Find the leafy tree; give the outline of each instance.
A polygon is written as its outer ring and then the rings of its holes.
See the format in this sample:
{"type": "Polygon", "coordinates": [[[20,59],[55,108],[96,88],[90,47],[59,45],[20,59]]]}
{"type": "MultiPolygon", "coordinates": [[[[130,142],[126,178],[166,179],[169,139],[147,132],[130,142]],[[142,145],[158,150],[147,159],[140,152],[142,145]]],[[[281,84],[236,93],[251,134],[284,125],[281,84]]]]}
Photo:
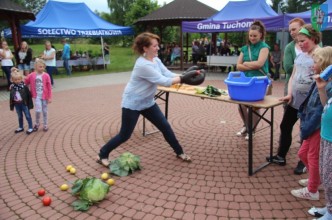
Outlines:
{"type": "MultiPolygon", "coordinates": [[[[138,19],[145,16],[159,8],[158,4],[156,1],[146,0],[135,0],[128,11],[125,14],[125,25],[130,25],[134,24],[137,20],[138,19]]],[[[135,26],[135,32],[138,33],[144,31],[144,27],[135,26]]]]}
{"type": "Polygon", "coordinates": [[[272,0],[272,2],[271,0],[272,4],[271,6],[274,11],[278,13],[279,3],[280,5],[281,12],[285,12],[285,4],[284,0],[272,0]]]}
{"type": "Polygon", "coordinates": [[[43,8],[46,3],[46,0],[12,0],[18,4],[23,6],[29,9],[34,13],[36,14],[37,13],[43,8]]]}
{"type": "Polygon", "coordinates": [[[128,10],[132,5],[135,1],[136,0],[107,0],[109,8],[110,8],[110,13],[111,21],[112,23],[124,26],[126,22],[125,20],[125,16],[124,16],[128,10]]]}
{"type": "Polygon", "coordinates": [[[289,13],[303,12],[304,11],[310,10],[311,7],[313,3],[321,4],[327,0],[309,0],[305,1],[301,0],[287,0],[286,12],[289,13]]]}

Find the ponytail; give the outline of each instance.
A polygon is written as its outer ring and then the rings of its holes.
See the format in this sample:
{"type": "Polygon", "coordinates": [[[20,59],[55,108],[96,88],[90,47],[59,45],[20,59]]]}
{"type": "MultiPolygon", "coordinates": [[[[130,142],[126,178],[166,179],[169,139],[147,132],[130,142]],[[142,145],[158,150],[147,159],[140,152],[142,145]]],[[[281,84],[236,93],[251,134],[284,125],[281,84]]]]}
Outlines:
{"type": "Polygon", "coordinates": [[[255,20],[251,25],[249,29],[250,30],[256,30],[260,32],[262,34],[261,39],[262,40],[264,40],[265,39],[266,31],[264,24],[259,20],[255,20]]]}

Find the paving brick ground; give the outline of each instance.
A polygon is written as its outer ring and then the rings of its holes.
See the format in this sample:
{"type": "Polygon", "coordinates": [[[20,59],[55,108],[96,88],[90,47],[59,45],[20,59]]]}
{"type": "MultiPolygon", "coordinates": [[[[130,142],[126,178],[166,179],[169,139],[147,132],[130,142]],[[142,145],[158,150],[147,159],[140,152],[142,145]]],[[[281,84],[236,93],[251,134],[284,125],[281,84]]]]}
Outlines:
{"type": "MultiPolygon", "coordinates": [[[[321,192],[321,200],[316,202],[297,199],[290,194],[290,190],[299,187],[298,180],[307,177],[293,175],[293,169],[298,161],[296,154],[298,147],[298,126],[295,127],[293,145],[289,154],[288,163],[284,168],[272,164],[250,178],[247,174],[247,144],[245,140],[234,136],[241,126],[235,105],[174,94],[170,95],[169,120],[179,140],[186,152],[192,156],[193,162],[188,164],[177,159],[159,132],[146,137],[142,136],[142,119],[140,119],[131,139],[113,152],[111,158],[116,157],[122,153],[128,151],[141,156],[143,170],[128,177],[112,177],[117,181],[105,200],[84,213],[75,211],[70,205],[75,199],[69,192],[60,191],[59,186],[77,178],[96,177],[108,170],[93,161],[99,149],[108,139],[116,134],[120,125],[120,104],[124,83],[116,80],[113,85],[103,84],[99,86],[80,88],[76,86],[62,87],[60,83],[86,82],[88,78],[57,80],[53,103],[49,105],[49,124],[50,128],[48,132],[39,131],[28,136],[24,133],[14,134],[17,124],[16,114],[9,111],[8,100],[0,100],[0,141],[0,164],[1,168],[0,183],[0,219],[115,219],[189,219],[207,220],[220,219],[312,219],[306,212],[312,206],[322,206],[325,202],[321,192]],[[35,195],[39,188],[45,188],[48,195],[52,197],[53,201],[50,207],[43,207],[40,198],[35,195]],[[65,171],[65,166],[70,164],[77,168],[77,174],[74,176],[65,171]]],[[[254,141],[254,162],[257,166],[264,161],[268,151],[268,130],[256,134],[254,141]]],[[[279,131],[278,127],[282,116],[283,107],[277,107],[275,112],[275,140],[274,145],[276,150],[279,131]]],[[[220,75],[210,74],[205,84],[211,84],[221,88],[225,88],[220,75]]],[[[283,92],[283,82],[274,82],[274,95],[281,96],[283,92]]],[[[154,129],[148,124],[149,130],[154,129]]]]}

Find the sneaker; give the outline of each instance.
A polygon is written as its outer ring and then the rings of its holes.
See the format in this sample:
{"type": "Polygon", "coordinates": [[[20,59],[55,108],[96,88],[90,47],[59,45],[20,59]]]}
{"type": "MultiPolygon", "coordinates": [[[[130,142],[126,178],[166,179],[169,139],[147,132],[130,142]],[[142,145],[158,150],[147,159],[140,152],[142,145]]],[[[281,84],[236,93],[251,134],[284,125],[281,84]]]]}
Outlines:
{"type": "Polygon", "coordinates": [[[301,181],[300,179],[298,183],[302,186],[307,187],[308,183],[308,179],[301,179],[301,181]]]}
{"type": "Polygon", "coordinates": [[[267,162],[269,162],[277,164],[281,166],[285,166],[286,164],[286,159],[281,157],[277,155],[273,156],[272,158],[268,157],[266,157],[267,162]]]}
{"type": "Polygon", "coordinates": [[[247,130],[246,127],[243,127],[240,131],[236,133],[236,136],[241,137],[241,136],[245,136],[247,134],[247,130]]]}
{"type": "Polygon", "coordinates": [[[296,197],[298,198],[312,200],[319,200],[319,192],[317,191],[316,193],[312,193],[308,191],[307,187],[306,187],[299,189],[295,190],[291,190],[291,194],[296,197]]]}
{"type": "Polygon", "coordinates": [[[326,211],[324,215],[318,219],[316,220],[332,220],[332,214],[327,211],[326,211]]]}
{"type": "Polygon", "coordinates": [[[44,126],[43,131],[46,132],[48,131],[48,126],[44,126]]]}
{"type": "Polygon", "coordinates": [[[24,128],[17,128],[15,131],[15,133],[19,133],[24,131],[24,128]]]}
{"type": "Polygon", "coordinates": [[[301,161],[299,161],[296,168],[294,170],[294,174],[299,175],[306,173],[307,170],[303,162],[301,161]]]}
{"type": "MultiPolygon", "coordinates": [[[[301,179],[300,181],[299,179],[299,184],[302,186],[307,187],[308,185],[308,179],[301,179]]],[[[323,185],[321,183],[318,188],[319,191],[323,191],[324,189],[323,185]]]]}
{"type": "MultiPolygon", "coordinates": [[[[248,142],[249,138],[249,134],[247,133],[246,137],[245,135],[245,140],[247,140],[248,142]]],[[[253,131],[252,136],[253,139],[255,135],[255,134],[253,131]]]]}
{"type": "Polygon", "coordinates": [[[31,128],[27,130],[26,133],[27,134],[29,135],[35,131],[31,128]]]}
{"type": "Polygon", "coordinates": [[[326,207],[322,208],[319,208],[313,207],[309,209],[308,212],[310,215],[317,217],[321,217],[327,212],[327,208],[326,207]]]}

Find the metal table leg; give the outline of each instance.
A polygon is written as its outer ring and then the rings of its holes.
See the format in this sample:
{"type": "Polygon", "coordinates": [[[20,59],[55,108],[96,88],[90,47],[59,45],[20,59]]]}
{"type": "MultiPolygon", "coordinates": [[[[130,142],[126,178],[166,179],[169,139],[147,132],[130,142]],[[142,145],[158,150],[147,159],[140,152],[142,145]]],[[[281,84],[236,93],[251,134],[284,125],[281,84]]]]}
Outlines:
{"type": "MultiPolygon", "coordinates": [[[[270,127],[270,157],[272,157],[273,153],[273,131],[274,121],[273,123],[274,115],[274,107],[270,108],[271,114],[270,120],[269,120],[264,117],[265,113],[270,109],[266,109],[261,115],[256,112],[254,112],[252,107],[247,107],[249,108],[248,123],[248,133],[249,137],[248,146],[248,172],[249,176],[251,176],[255,173],[262,169],[270,164],[270,162],[266,162],[262,164],[257,168],[253,169],[253,134],[253,127],[252,122],[253,118],[253,114],[255,114],[259,116],[259,118],[258,122],[262,119],[268,123],[270,127]]],[[[256,128],[257,124],[253,126],[256,128]]]]}

